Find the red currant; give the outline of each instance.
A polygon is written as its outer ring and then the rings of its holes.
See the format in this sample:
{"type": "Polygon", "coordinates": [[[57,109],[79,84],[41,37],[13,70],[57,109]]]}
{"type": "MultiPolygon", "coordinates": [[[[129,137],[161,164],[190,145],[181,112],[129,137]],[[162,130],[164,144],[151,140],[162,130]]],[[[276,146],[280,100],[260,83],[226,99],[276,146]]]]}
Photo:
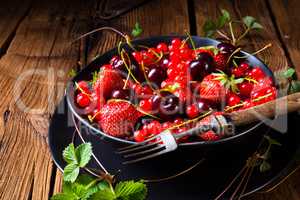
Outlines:
{"type": "Polygon", "coordinates": [[[159,52],[167,53],[166,52],[168,51],[168,47],[165,43],[161,43],[156,46],[158,47],[156,47],[159,52]]]}
{"type": "Polygon", "coordinates": [[[187,106],[186,110],[186,114],[187,114],[189,118],[194,118],[198,116],[200,112],[199,111],[198,106],[196,104],[192,104],[192,105],[187,106]]]}
{"type": "Polygon", "coordinates": [[[176,38],[171,41],[171,45],[175,48],[179,48],[181,45],[181,40],[178,38],[176,38]]]}
{"type": "Polygon", "coordinates": [[[144,130],[138,130],[134,132],[134,138],[136,142],[142,142],[146,139],[146,135],[144,130]]]}
{"type": "Polygon", "coordinates": [[[81,93],[79,93],[76,98],[76,101],[79,106],[85,108],[83,107],[87,107],[90,103],[90,99],[88,95],[81,93]]]}
{"type": "Polygon", "coordinates": [[[142,110],[147,111],[151,111],[152,109],[152,103],[151,99],[144,99],[139,102],[139,106],[142,110]]]}
{"type": "Polygon", "coordinates": [[[250,67],[248,63],[241,63],[239,66],[240,69],[244,72],[246,72],[249,68],[250,67]]]}
{"type": "Polygon", "coordinates": [[[79,81],[77,84],[77,89],[82,92],[82,91],[88,94],[90,93],[90,91],[88,83],[85,81],[79,81]]]}
{"type": "Polygon", "coordinates": [[[241,99],[239,96],[234,93],[231,93],[228,97],[227,101],[227,105],[231,107],[232,106],[234,106],[240,103],[241,99]]]}
{"type": "Polygon", "coordinates": [[[245,96],[246,97],[250,97],[251,93],[253,89],[253,84],[249,82],[245,82],[244,80],[244,82],[238,85],[239,90],[241,95],[245,96]]]}
{"type": "Polygon", "coordinates": [[[249,77],[253,79],[258,80],[263,79],[265,76],[265,74],[261,68],[257,67],[256,67],[252,69],[248,74],[249,77]]]}
{"type": "Polygon", "coordinates": [[[234,76],[238,78],[244,76],[245,75],[243,70],[241,68],[237,67],[235,69],[234,67],[231,71],[231,72],[234,76]]]}

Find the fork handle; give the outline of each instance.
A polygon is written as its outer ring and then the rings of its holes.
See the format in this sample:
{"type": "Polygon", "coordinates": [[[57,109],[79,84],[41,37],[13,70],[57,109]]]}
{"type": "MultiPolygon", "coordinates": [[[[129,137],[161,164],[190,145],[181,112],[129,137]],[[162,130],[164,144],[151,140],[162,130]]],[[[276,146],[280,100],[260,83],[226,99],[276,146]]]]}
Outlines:
{"type": "Polygon", "coordinates": [[[246,125],[257,121],[266,119],[267,118],[274,118],[272,117],[283,115],[297,111],[300,111],[300,92],[285,96],[272,101],[244,110],[234,112],[229,114],[230,117],[233,123],[238,126],[239,125],[246,125]]]}

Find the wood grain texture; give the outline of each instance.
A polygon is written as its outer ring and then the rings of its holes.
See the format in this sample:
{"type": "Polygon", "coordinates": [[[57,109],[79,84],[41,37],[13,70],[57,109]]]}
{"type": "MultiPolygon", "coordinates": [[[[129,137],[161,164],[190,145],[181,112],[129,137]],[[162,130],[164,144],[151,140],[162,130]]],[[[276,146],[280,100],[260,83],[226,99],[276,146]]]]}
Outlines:
{"type": "MultiPolygon", "coordinates": [[[[216,19],[220,12],[220,10],[224,8],[230,12],[232,16],[239,19],[243,16],[250,15],[258,19],[259,22],[264,26],[264,30],[259,33],[252,33],[244,40],[243,44],[247,44],[246,51],[251,52],[261,48],[266,44],[271,43],[273,44],[272,48],[265,51],[257,56],[268,62],[271,69],[276,72],[283,70],[287,67],[289,59],[286,56],[284,49],[284,45],[281,41],[277,32],[276,27],[272,19],[272,13],[269,12],[268,5],[264,0],[238,0],[232,1],[222,0],[214,1],[194,0],[193,2],[195,9],[195,14],[198,34],[203,35],[202,27],[207,18],[216,19]]],[[[271,199],[281,199],[298,200],[299,198],[298,192],[300,189],[300,182],[295,177],[299,176],[299,172],[292,176],[275,190],[266,194],[259,194],[253,195],[244,199],[262,200],[271,199]]],[[[238,27],[237,32],[239,33],[243,31],[238,27]]],[[[300,9],[300,5],[296,6],[294,0],[294,6],[300,9]]],[[[283,13],[279,17],[284,18],[283,13]]],[[[274,3],[270,0],[270,4],[274,3]]],[[[283,3],[287,1],[282,0],[283,3]]],[[[280,20],[286,20],[285,18],[280,20]]],[[[287,4],[289,4],[289,0],[287,4]]]]}
{"type": "Polygon", "coordinates": [[[271,9],[271,11],[274,16],[274,23],[276,23],[282,40],[289,56],[291,60],[291,65],[295,67],[299,78],[300,74],[300,43],[299,41],[300,33],[299,29],[300,25],[300,16],[299,14],[300,2],[296,0],[268,0],[268,3],[271,9]]]}

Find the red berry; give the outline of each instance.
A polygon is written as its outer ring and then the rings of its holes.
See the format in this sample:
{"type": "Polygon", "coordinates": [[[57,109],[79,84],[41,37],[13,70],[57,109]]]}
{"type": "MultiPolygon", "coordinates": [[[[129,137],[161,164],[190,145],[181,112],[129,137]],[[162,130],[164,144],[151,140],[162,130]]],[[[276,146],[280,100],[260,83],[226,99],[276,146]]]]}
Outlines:
{"type": "Polygon", "coordinates": [[[186,110],[186,114],[187,114],[189,118],[194,118],[198,116],[200,112],[199,111],[198,106],[196,104],[192,104],[192,105],[187,106],[186,110]]]}
{"type": "Polygon", "coordinates": [[[246,99],[243,103],[243,109],[245,109],[250,108],[254,105],[250,99],[246,99]]]}
{"type": "Polygon", "coordinates": [[[237,68],[233,68],[231,71],[231,72],[234,76],[238,78],[244,76],[245,74],[243,70],[239,67],[235,67],[237,68]]]}
{"type": "Polygon", "coordinates": [[[147,133],[151,135],[154,134],[159,134],[161,131],[161,125],[158,121],[154,120],[148,124],[147,125],[147,133]]]}
{"type": "Polygon", "coordinates": [[[101,117],[100,110],[99,109],[95,109],[92,113],[93,119],[96,121],[100,121],[101,117]]]}
{"type": "Polygon", "coordinates": [[[156,46],[158,47],[156,47],[159,52],[167,53],[166,52],[168,51],[168,47],[165,43],[161,43],[156,46]]]}
{"type": "Polygon", "coordinates": [[[258,80],[262,79],[266,76],[262,69],[258,67],[256,67],[252,69],[248,74],[249,77],[253,79],[258,80]]]}
{"type": "Polygon", "coordinates": [[[175,124],[178,125],[182,124],[184,121],[184,120],[180,118],[176,118],[174,121],[175,124]]]}
{"type": "Polygon", "coordinates": [[[76,98],[76,101],[79,106],[83,108],[83,107],[87,107],[90,103],[90,99],[89,96],[83,93],[79,93],[76,98]]]}
{"type": "Polygon", "coordinates": [[[172,127],[172,123],[167,121],[168,122],[164,122],[162,125],[162,129],[165,130],[171,127],[172,127]]]}
{"type": "Polygon", "coordinates": [[[250,67],[248,63],[241,63],[239,66],[240,69],[244,72],[246,72],[249,68],[250,67]]]}
{"type": "Polygon", "coordinates": [[[234,93],[231,93],[227,98],[227,105],[231,107],[232,106],[234,106],[240,103],[241,99],[239,96],[234,93]]]}
{"type": "Polygon", "coordinates": [[[84,92],[88,94],[90,94],[90,91],[88,83],[85,81],[79,81],[77,84],[77,88],[80,92],[84,92]]]}
{"type": "Polygon", "coordinates": [[[138,63],[141,63],[143,59],[142,55],[138,52],[133,52],[132,55],[134,57],[138,63]]]}
{"type": "Polygon", "coordinates": [[[254,86],[253,85],[253,84],[249,82],[245,82],[244,80],[244,82],[238,85],[239,90],[240,94],[246,97],[250,97],[252,91],[254,86]]]}
{"type": "Polygon", "coordinates": [[[139,106],[142,110],[147,111],[151,111],[152,109],[152,103],[151,99],[144,99],[139,102],[139,106]]]}
{"type": "Polygon", "coordinates": [[[214,58],[217,70],[218,69],[224,71],[226,67],[228,59],[228,55],[226,54],[219,53],[215,56],[214,57],[214,58]]]}
{"type": "Polygon", "coordinates": [[[136,142],[142,142],[146,139],[146,135],[144,130],[138,130],[134,132],[134,138],[136,142]]]}
{"type": "Polygon", "coordinates": [[[181,45],[181,40],[178,38],[176,38],[172,40],[171,43],[172,47],[177,48],[179,48],[181,45]]]}

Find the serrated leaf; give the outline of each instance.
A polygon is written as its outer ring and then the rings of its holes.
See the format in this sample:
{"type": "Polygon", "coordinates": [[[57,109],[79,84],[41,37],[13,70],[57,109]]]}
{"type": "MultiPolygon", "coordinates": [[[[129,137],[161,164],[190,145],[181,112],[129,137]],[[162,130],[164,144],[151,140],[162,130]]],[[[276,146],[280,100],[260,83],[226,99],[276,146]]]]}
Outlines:
{"type": "Polygon", "coordinates": [[[74,163],[71,163],[67,165],[64,169],[64,181],[67,181],[74,182],[77,178],[79,174],[79,168],[78,164],[74,163]]]}
{"type": "Polygon", "coordinates": [[[291,78],[295,73],[295,69],[291,68],[289,68],[281,74],[284,76],[282,77],[287,78],[291,78]]]}
{"type": "Polygon", "coordinates": [[[291,87],[289,93],[293,93],[300,92],[300,81],[297,80],[293,80],[291,83],[291,87]]]}
{"type": "Polygon", "coordinates": [[[132,36],[136,37],[140,35],[142,32],[143,31],[139,23],[137,22],[136,22],[131,34],[132,34],[132,36]]]}
{"type": "Polygon", "coordinates": [[[70,164],[71,163],[75,163],[77,164],[78,162],[75,151],[75,148],[73,143],[69,144],[64,150],[63,153],[63,157],[66,162],[70,164]]]}
{"type": "Polygon", "coordinates": [[[217,27],[215,23],[211,20],[207,20],[204,24],[202,30],[203,28],[203,30],[205,37],[211,37],[215,34],[217,27]]]}
{"type": "Polygon", "coordinates": [[[116,200],[116,196],[114,192],[111,189],[107,188],[102,190],[101,190],[97,192],[90,196],[89,200],[116,200]]]}
{"type": "Polygon", "coordinates": [[[116,196],[119,198],[129,200],[143,200],[146,198],[147,194],[147,190],[146,186],[143,182],[125,181],[124,182],[120,182],[116,185],[115,190],[116,196]]]}
{"type": "Polygon", "coordinates": [[[75,200],[79,199],[74,195],[72,194],[62,193],[58,193],[60,194],[56,194],[50,198],[52,199],[50,200],[75,200]]]}
{"type": "Polygon", "coordinates": [[[88,162],[90,161],[92,153],[92,148],[91,143],[84,143],[82,144],[77,147],[76,148],[76,154],[78,161],[79,166],[81,167],[85,167],[88,162]]]}
{"type": "Polygon", "coordinates": [[[242,19],[244,23],[248,28],[252,28],[252,25],[255,24],[253,23],[257,21],[256,20],[254,17],[250,16],[246,16],[242,19]]]}
{"type": "Polygon", "coordinates": [[[271,168],[271,164],[266,161],[263,161],[260,165],[259,169],[261,173],[262,172],[263,173],[269,171],[271,168]]]}

